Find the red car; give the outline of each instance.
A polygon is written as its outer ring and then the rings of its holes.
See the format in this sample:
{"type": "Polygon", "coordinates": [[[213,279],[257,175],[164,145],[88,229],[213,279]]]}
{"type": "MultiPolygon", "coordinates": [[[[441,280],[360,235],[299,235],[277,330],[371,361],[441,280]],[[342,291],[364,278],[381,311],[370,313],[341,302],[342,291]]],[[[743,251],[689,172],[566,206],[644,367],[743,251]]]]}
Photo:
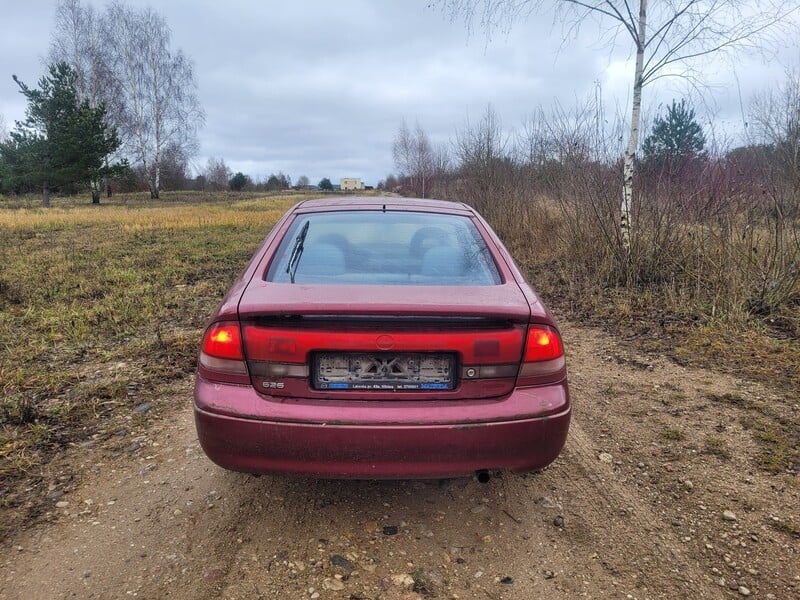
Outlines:
{"type": "Polygon", "coordinates": [[[554,319],[525,279],[493,230],[472,208],[462,203],[401,198],[338,197],[300,202],[278,222],[213,315],[202,342],[194,393],[196,427],[201,445],[208,457],[224,468],[253,473],[280,472],[343,478],[418,478],[462,476],[476,473],[484,481],[492,470],[528,471],[543,468],[557,458],[565,442],[571,413],[563,345],[554,319]]]}

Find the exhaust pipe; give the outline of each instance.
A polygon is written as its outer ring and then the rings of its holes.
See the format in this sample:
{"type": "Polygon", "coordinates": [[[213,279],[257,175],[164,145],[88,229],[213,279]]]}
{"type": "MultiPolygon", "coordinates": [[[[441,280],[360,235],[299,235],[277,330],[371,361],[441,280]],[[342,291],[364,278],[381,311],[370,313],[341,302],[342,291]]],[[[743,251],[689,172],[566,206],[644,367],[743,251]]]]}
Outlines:
{"type": "Polygon", "coordinates": [[[478,482],[484,484],[488,483],[491,479],[491,475],[488,470],[484,469],[480,469],[482,470],[477,470],[475,474],[478,482]]]}

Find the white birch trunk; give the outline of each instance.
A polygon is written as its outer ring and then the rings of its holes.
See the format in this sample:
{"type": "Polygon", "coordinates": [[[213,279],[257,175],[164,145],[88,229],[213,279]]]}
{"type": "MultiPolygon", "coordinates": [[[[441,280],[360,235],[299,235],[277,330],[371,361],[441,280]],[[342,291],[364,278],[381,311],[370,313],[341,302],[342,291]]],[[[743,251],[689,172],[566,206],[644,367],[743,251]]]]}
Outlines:
{"type": "Polygon", "coordinates": [[[162,79],[162,64],[159,58],[163,58],[158,51],[163,40],[151,37],[150,42],[149,66],[151,81],[151,96],[150,100],[153,120],[152,127],[154,158],[153,156],[153,177],[151,183],[151,199],[159,199],[160,189],[160,175],[162,140],[162,116],[165,109],[164,102],[160,90],[169,83],[166,78],[162,79]]]}
{"type": "Polygon", "coordinates": [[[635,165],[636,151],[638,147],[641,116],[642,79],[646,30],[646,18],[647,0],[640,0],[640,6],[637,37],[636,44],[637,48],[632,107],[631,126],[630,135],[624,158],[623,175],[623,189],[620,222],[620,231],[622,244],[626,254],[630,254],[631,242],[631,207],[633,191],[633,180],[635,165]]]}
{"type": "Polygon", "coordinates": [[[151,195],[153,199],[159,199],[160,195],[160,157],[158,152],[156,155],[156,160],[154,164],[154,187],[151,195]]]}

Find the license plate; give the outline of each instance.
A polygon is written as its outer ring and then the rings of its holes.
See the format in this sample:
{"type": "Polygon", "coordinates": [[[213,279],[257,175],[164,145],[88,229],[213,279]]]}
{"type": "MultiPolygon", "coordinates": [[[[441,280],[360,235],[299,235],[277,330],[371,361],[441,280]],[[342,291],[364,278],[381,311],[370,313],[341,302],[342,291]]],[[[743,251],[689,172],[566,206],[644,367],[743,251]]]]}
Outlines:
{"type": "Polygon", "coordinates": [[[406,353],[318,353],[315,358],[313,384],[316,389],[327,390],[423,391],[448,390],[454,389],[455,356],[448,354],[406,353]]]}

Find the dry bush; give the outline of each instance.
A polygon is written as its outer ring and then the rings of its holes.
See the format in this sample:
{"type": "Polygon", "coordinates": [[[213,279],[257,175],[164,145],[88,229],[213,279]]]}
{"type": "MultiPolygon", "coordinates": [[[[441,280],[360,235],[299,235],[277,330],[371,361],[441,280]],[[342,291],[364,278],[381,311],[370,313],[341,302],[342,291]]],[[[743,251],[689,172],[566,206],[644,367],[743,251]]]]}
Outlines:
{"type": "Polygon", "coordinates": [[[489,219],[511,250],[546,294],[583,315],[599,315],[618,319],[637,318],[661,323],[722,321],[741,325],[758,322],[779,325],[783,334],[796,338],[800,324],[800,202],[792,184],[762,151],[711,154],[679,163],[639,166],[633,205],[633,231],[630,253],[624,250],[619,232],[622,168],[619,149],[611,140],[620,139],[618,125],[605,132],[598,127],[595,108],[588,104],[567,111],[558,105],[548,113],[540,109],[528,120],[513,144],[505,136],[497,115],[489,108],[481,121],[458,132],[454,153],[460,167],[450,175],[445,195],[469,202],[489,219]]]}
{"type": "Polygon", "coordinates": [[[667,290],[673,304],[687,305],[691,312],[699,317],[719,317],[744,322],[754,317],[792,316],[796,311],[800,297],[800,255],[798,244],[799,222],[794,216],[797,198],[776,172],[759,170],[757,164],[750,168],[751,179],[742,179],[733,165],[725,159],[699,159],[683,171],[670,174],[654,185],[641,185],[648,202],[640,207],[640,233],[653,235],[655,240],[665,241],[657,237],[667,229],[666,243],[650,243],[650,250],[660,255],[661,261],[650,263],[655,273],[661,272],[659,282],[673,282],[667,290]]]}

